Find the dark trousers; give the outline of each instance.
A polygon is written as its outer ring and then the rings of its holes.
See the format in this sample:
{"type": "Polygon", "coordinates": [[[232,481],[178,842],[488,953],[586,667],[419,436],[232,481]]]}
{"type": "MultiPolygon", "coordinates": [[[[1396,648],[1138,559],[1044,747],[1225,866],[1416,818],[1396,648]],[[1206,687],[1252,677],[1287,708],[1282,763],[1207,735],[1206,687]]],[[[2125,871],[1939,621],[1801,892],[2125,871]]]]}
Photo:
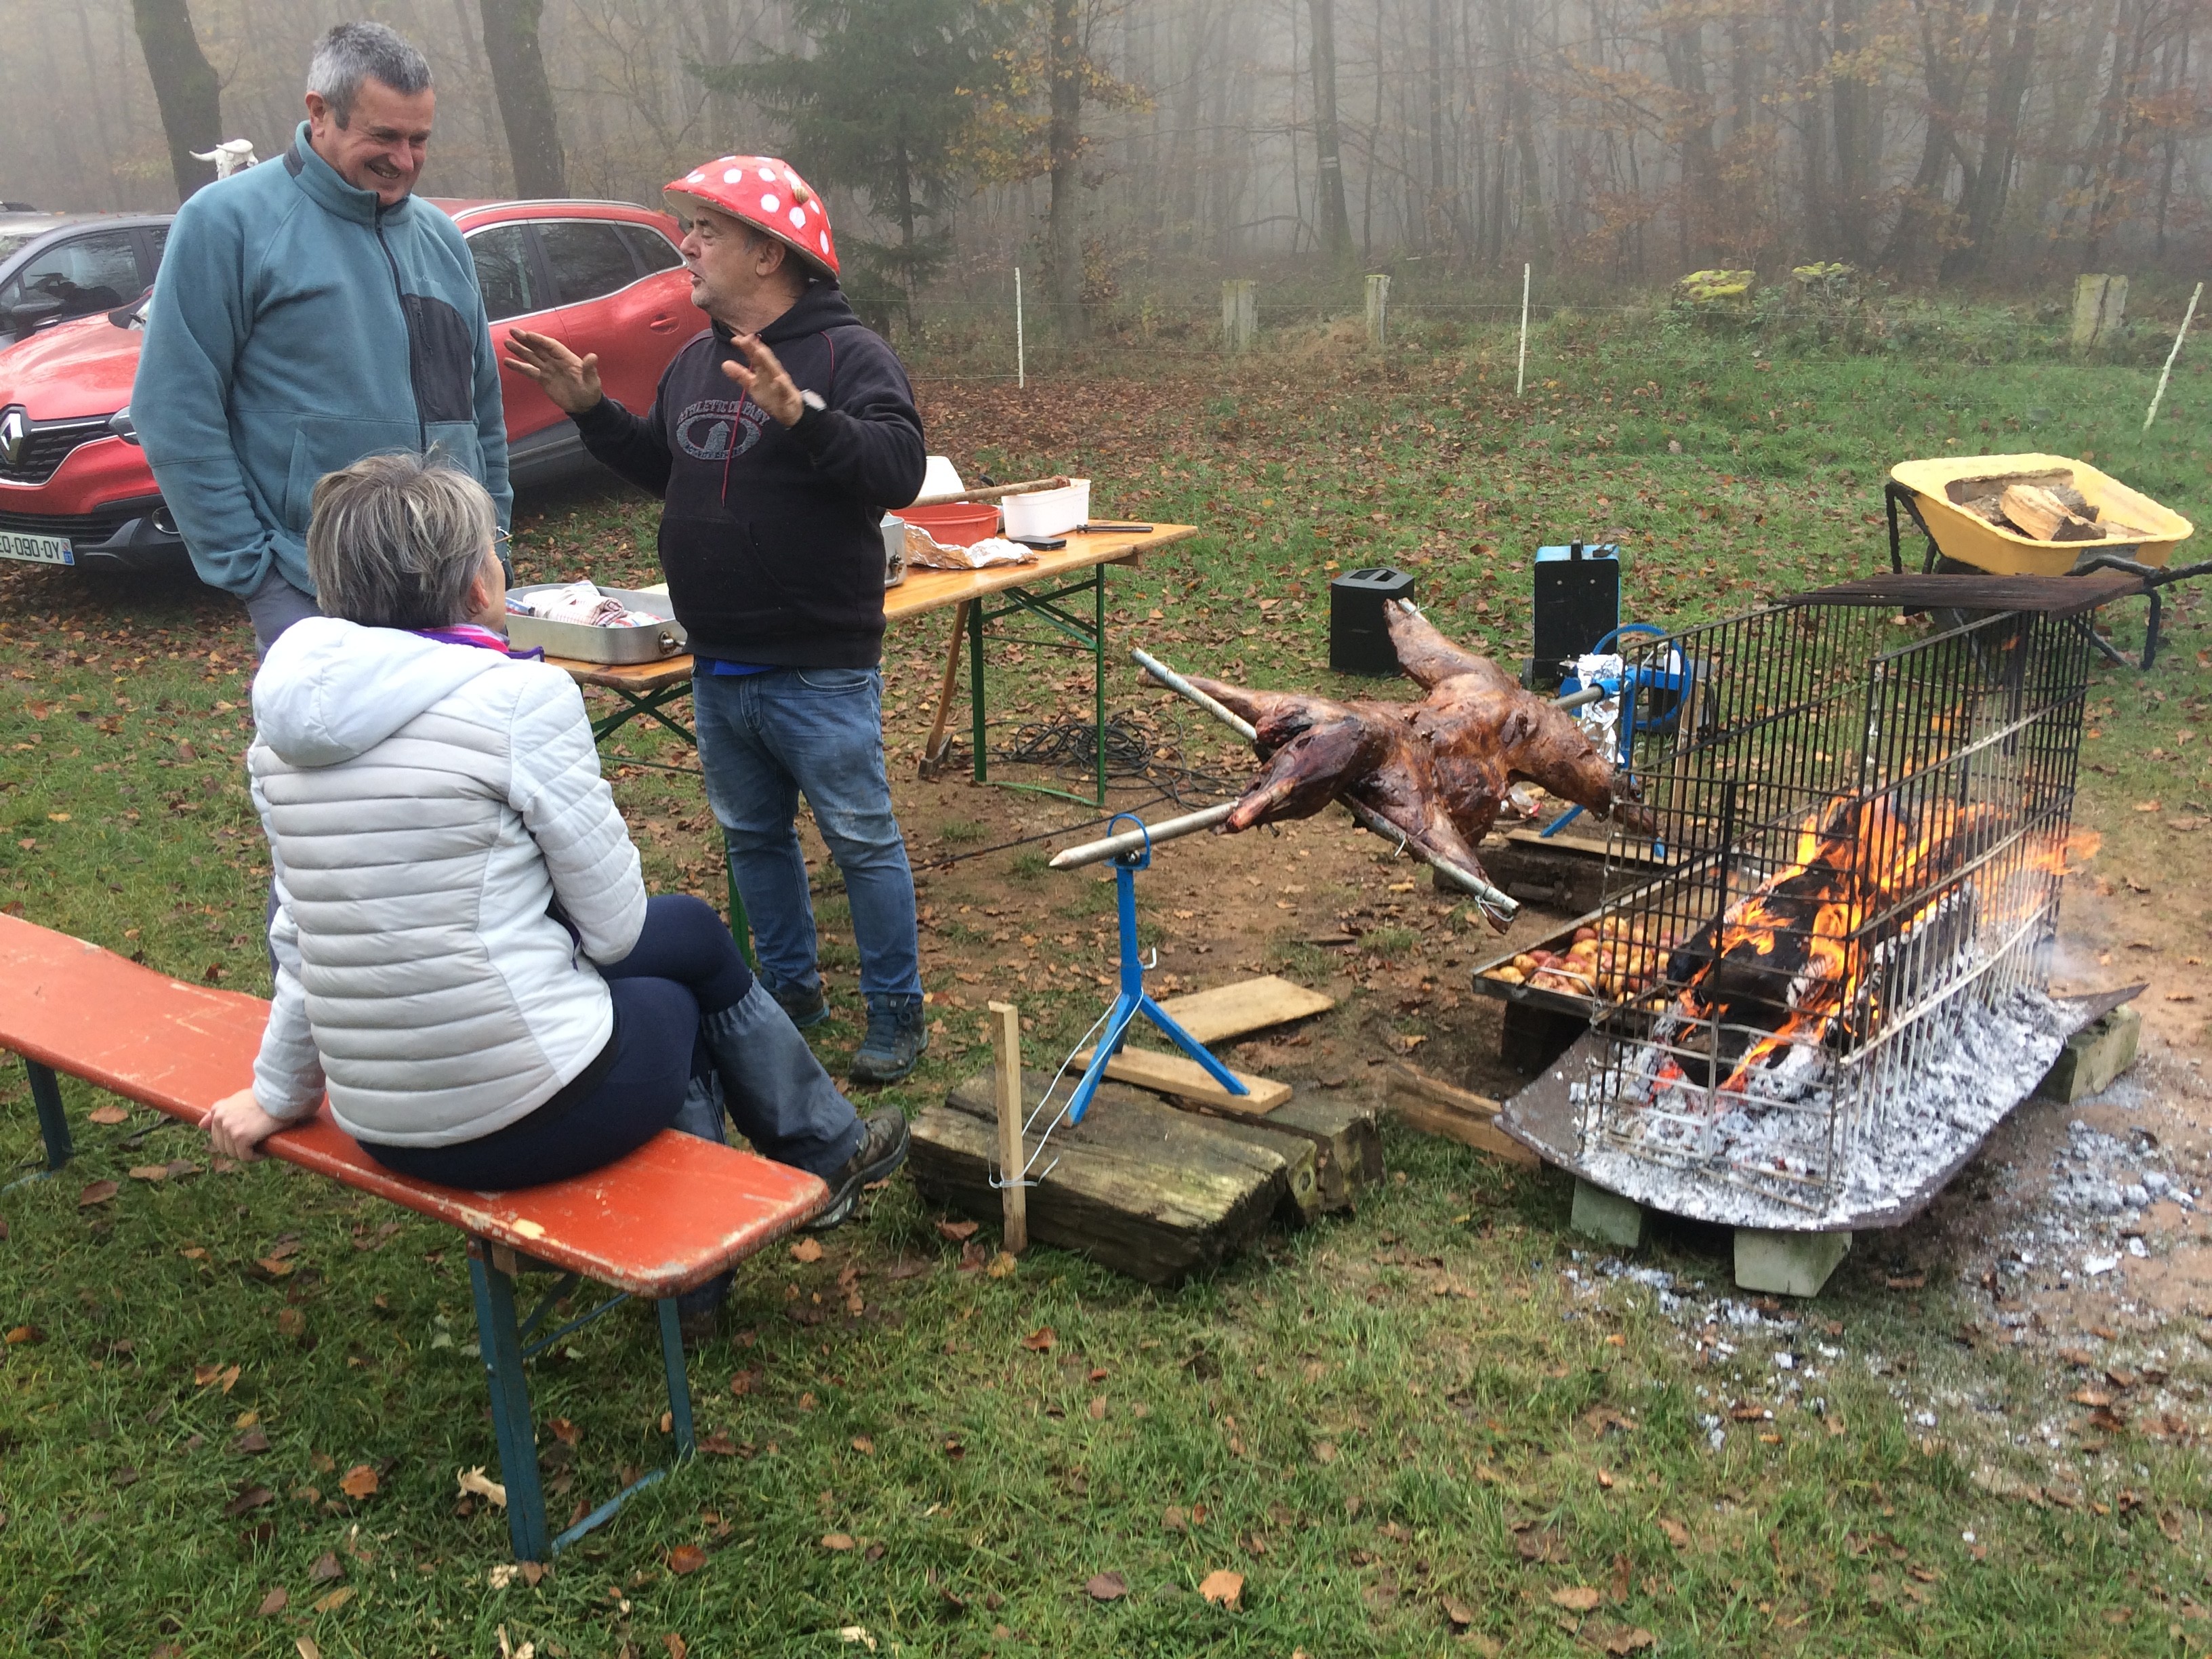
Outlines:
{"type": "Polygon", "coordinates": [[[606,1049],[563,1090],[525,1117],[480,1139],[433,1148],[363,1145],[381,1164],[413,1178],[477,1190],[503,1191],[568,1178],[613,1162],[645,1143],[674,1120],[691,1079],[712,1069],[699,1029],[702,1018],[733,1006],[750,990],[753,980],[726,925],[709,905],[688,895],[650,897],[644,929],[629,957],[599,969],[612,997],[616,1028],[606,1049]]]}

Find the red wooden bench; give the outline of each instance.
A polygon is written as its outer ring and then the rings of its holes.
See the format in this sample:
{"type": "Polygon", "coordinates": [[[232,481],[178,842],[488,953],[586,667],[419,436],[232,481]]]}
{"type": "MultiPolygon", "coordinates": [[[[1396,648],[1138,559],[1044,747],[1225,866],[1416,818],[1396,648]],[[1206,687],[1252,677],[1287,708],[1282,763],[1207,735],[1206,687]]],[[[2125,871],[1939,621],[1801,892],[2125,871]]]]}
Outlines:
{"type": "MultiPolygon", "coordinates": [[[[518,1559],[541,1561],[611,1517],[631,1494],[666,1474],[656,1469],[557,1536],[549,1536],[524,1361],[632,1296],[655,1299],[678,1462],[695,1453],[689,1391],[674,1298],[781,1237],[825,1206],[830,1192],[819,1178],[745,1152],[669,1131],[617,1163],[576,1179],[507,1194],[474,1193],[410,1180],[384,1169],[330,1120],[326,1105],[315,1119],[274,1135],[263,1146],[269,1154],[458,1227],[466,1235],[482,1358],[487,1372],[513,1547],[518,1559]],[[619,1295],[532,1340],[555,1305],[583,1277],[612,1286],[619,1295]],[[514,1281],[521,1255],[565,1273],[529,1316],[518,1318],[514,1281]]],[[[0,1046],[24,1056],[51,1171],[73,1156],[56,1073],[64,1073],[198,1127],[214,1102],[248,1084],[269,1005],[256,997],[176,981],[76,939],[0,914],[0,1046]]]]}

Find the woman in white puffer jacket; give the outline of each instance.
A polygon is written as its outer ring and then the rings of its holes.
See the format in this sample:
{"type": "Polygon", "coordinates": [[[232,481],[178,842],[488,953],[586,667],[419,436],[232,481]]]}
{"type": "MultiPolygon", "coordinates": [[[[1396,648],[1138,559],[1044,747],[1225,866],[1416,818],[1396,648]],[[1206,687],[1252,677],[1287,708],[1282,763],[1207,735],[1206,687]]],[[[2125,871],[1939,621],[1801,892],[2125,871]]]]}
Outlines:
{"type": "Polygon", "coordinates": [[[329,1097],[333,1118],[386,1165],[418,1179],[493,1191],[562,1179],[613,1161],[671,1125],[721,1139],[721,1097],[757,1151],[824,1177],[836,1197],[816,1225],[834,1225],[851,1212],[858,1191],[902,1162],[908,1135],[897,1107],[858,1119],[773,998],[753,980],[720,918],[696,897],[646,896],[637,855],[603,778],[581,693],[560,669],[510,655],[501,635],[505,592],[489,496],[466,474],[410,454],[382,454],[326,477],[316,486],[307,556],[325,616],[296,623],[270,648],[253,684],[252,789],[273,854],[277,904],[270,934],[277,986],[251,1088],[217,1103],[208,1122],[217,1150],[240,1156],[329,1097]]]}

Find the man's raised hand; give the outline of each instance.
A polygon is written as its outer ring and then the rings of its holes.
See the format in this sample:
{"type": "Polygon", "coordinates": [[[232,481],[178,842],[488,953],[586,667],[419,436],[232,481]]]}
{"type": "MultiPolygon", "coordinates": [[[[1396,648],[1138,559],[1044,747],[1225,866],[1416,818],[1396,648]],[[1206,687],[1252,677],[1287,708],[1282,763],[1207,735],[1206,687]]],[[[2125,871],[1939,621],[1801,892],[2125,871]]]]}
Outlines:
{"type": "Polygon", "coordinates": [[[738,333],[734,336],[734,343],[751,366],[733,359],[721,363],[721,372],[781,424],[787,428],[797,423],[805,410],[799,391],[772,350],[755,334],[738,333]]]}
{"type": "Polygon", "coordinates": [[[580,357],[557,339],[517,327],[509,331],[506,342],[506,365],[534,381],[556,406],[572,415],[584,413],[599,403],[604,396],[595,353],[580,357]]]}

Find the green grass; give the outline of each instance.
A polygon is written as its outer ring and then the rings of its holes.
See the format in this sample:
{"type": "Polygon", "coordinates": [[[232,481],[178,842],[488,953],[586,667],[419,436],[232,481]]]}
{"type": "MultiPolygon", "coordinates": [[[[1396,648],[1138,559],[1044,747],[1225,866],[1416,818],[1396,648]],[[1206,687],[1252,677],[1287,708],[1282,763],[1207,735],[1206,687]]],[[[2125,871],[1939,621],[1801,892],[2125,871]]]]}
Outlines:
{"type": "MultiPolygon", "coordinates": [[[[278,1166],[132,1180],[131,1168],[207,1160],[204,1143],[148,1115],[91,1127],[94,1091],[66,1085],[82,1153],[64,1177],[0,1193],[0,1323],[36,1333],[0,1351],[0,1626],[9,1650],[55,1654],[337,1654],[496,1653],[499,1632],[546,1655],[782,1654],[865,1652],[837,1632],[861,1626],[886,1653],[1586,1654],[1641,1629],[1667,1654],[2170,1654],[2204,1647],[2202,1454],[2130,1432],[2105,1456],[2069,1455],[2074,1510],[1996,1496],[2023,1457],[2007,1426],[2065,1412],[2070,1382],[2028,1357],[1966,1348],[1943,1273],[1909,1294],[1884,1285],[1901,1240],[1867,1239],[1796,1333],[1729,1332],[1735,1353],[1703,1351],[1631,1283],[1581,1296],[1563,1184],[1393,1132],[1390,1181],[1362,1207],[1176,1292],[1151,1291],[1046,1249],[1004,1279],[968,1270],[902,1181],[811,1265],[776,1251],[742,1273],[729,1334],[694,1363],[700,1424],[738,1444],[650,1492],[538,1583],[493,1588],[504,1521],[456,1510],[455,1471],[495,1461],[456,1236],[278,1166]],[[1241,1610],[1208,1606],[1195,1586],[1218,1567],[1246,1576],[1241,1610]],[[1814,1368],[1794,1395],[1777,1387],[1778,1341],[1814,1368]],[[362,1463],[379,1471],[374,1496],[348,1498],[337,1480],[362,1463]],[[704,1571],[671,1575],[669,1550],[705,1546],[704,1571]],[[1604,1598],[1586,1618],[1551,1599],[1579,1586],[1604,1598]],[[1110,1571],[1130,1593],[1097,1603],[1083,1583],[1110,1571]],[[1772,1404],[1771,1424],[1727,1418],[1737,1401],[1772,1404]],[[106,1177],[116,1198],[81,1207],[80,1189],[106,1177]],[[226,1515],[255,1486],[272,1501],[226,1515]]],[[[1521,401],[1505,334],[1438,331],[1388,355],[1283,347],[1188,374],[1133,365],[1029,396],[922,382],[939,445],[1004,477],[1091,469],[1102,511],[1199,522],[1206,535],[1113,578],[1114,629],[1187,668],[1274,685],[1323,685],[1329,568],[1401,562],[1449,632],[1512,658],[1524,651],[1533,546],[1623,526],[1629,616],[1683,622],[1885,563],[1879,485],[1889,463],[1917,453],[2034,447],[2085,455],[2191,517],[2205,517],[2207,380],[2185,357],[2156,430],[2136,432],[2152,377],[2139,366],[1880,356],[1754,358],[1753,343],[1581,318],[1544,330],[1521,401]]],[[[240,617],[185,582],[112,584],[11,568],[0,575],[0,904],[189,978],[259,991],[264,861],[240,778],[252,647],[240,617]]],[[[2207,690],[2200,607],[2183,599],[2154,675],[2100,672],[2080,819],[2107,832],[2106,872],[2158,870],[2162,814],[2212,802],[2198,726],[2207,690]]],[[[657,1371],[643,1311],[626,1309],[541,1364],[538,1408],[576,1431],[552,1475],[556,1522],[663,1455],[657,1371]]],[[[1086,964],[1111,886],[1053,886],[1029,847],[995,864],[1016,879],[969,893],[966,865],[925,872],[925,903],[973,896],[960,938],[1077,931],[1086,964]]],[[[577,497],[525,520],[518,558],[532,577],[647,574],[650,505],[577,497]]],[[[615,779],[655,886],[719,893],[721,852],[693,779],[629,764],[615,779]]],[[[893,635],[888,679],[896,744],[924,724],[943,649],[935,628],[893,635]]],[[[1088,662],[1033,648],[1007,668],[996,712],[1011,722],[1060,708],[1088,662]]],[[[837,1018],[818,1033],[832,1057],[857,1036],[848,921],[833,875],[817,896],[837,1018]]],[[[963,852],[1037,831],[1034,799],[992,794],[933,832],[963,852]]],[[[1115,666],[1113,706],[1157,710],[1192,765],[1228,765],[1234,748],[1115,666]]],[[[889,1097],[915,1107],[981,1060],[969,1021],[948,1015],[922,1071],[889,1097]]],[[[1041,1052],[1076,1036],[1097,1010],[1091,987],[1022,989],[1041,1052]]],[[[0,1075],[0,1155],[27,1169],[37,1138],[18,1069],[0,1075]]],[[[1724,1288],[1716,1242],[1686,1229],[1662,1235],[1650,1258],[1724,1288]]],[[[2203,1348],[2176,1331],[2166,1362],[2178,1382],[2212,1382],[2203,1348]]],[[[614,761],[684,761],[675,744],[630,726],[614,761]]],[[[1292,942],[1272,960],[1318,977],[1327,958],[1292,942]]]]}

